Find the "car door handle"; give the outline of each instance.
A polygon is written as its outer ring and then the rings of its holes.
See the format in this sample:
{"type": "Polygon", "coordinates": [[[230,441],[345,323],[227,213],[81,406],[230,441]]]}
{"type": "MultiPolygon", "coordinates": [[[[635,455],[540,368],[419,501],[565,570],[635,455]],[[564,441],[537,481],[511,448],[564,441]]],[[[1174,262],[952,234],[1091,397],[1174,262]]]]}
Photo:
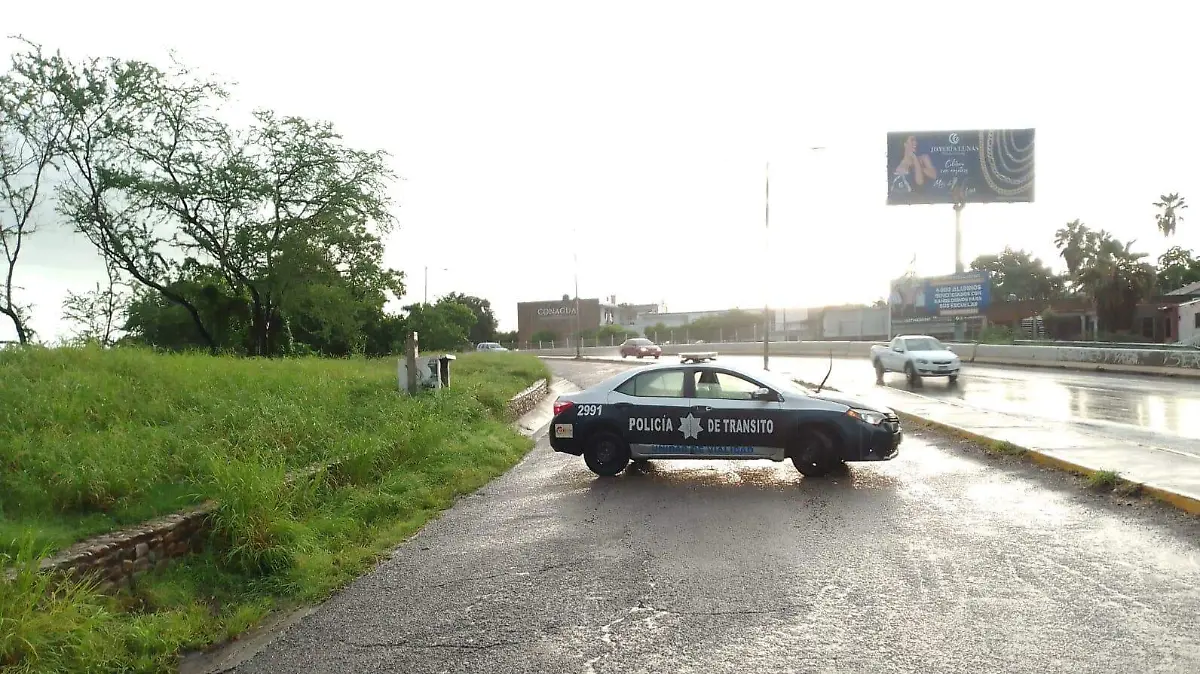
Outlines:
{"type": "Polygon", "coordinates": [[[705,412],[712,411],[713,408],[711,406],[703,405],[699,405],[697,406],[693,406],[692,409],[694,411],[701,412],[705,412]]]}
{"type": "Polygon", "coordinates": [[[632,405],[627,402],[619,402],[613,404],[613,407],[620,409],[624,409],[628,408],[632,405]]]}

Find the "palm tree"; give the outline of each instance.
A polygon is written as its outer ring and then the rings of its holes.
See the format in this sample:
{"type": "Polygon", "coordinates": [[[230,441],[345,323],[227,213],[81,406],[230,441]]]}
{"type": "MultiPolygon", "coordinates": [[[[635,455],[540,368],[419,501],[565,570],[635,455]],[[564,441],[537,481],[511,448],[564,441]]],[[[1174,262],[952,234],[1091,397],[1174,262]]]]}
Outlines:
{"type": "Polygon", "coordinates": [[[1156,217],[1157,227],[1163,236],[1170,236],[1175,233],[1177,224],[1183,221],[1183,217],[1178,212],[1187,208],[1184,198],[1177,193],[1172,193],[1168,195],[1161,195],[1160,200],[1152,205],[1162,210],[1156,217]]]}
{"type": "Polygon", "coordinates": [[[1056,245],[1067,264],[1073,287],[1091,300],[1096,312],[1098,323],[1104,324],[1109,331],[1129,329],[1136,306],[1153,292],[1155,277],[1154,266],[1142,261],[1146,254],[1134,252],[1131,248],[1135,242],[1122,243],[1105,230],[1092,231],[1077,220],[1056,232],[1056,245]]]}

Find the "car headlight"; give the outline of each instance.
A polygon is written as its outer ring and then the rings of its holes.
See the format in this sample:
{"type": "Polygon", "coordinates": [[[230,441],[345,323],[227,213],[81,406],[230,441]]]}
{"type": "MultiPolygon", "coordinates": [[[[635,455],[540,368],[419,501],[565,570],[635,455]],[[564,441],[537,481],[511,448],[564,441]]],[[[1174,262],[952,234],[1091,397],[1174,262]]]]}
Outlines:
{"type": "Polygon", "coordinates": [[[926,359],[917,359],[917,363],[919,364],[923,364],[924,365],[929,364],[929,361],[926,359]]]}
{"type": "Polygon", "coordinates": [[[850,416],[856,418],[873,425],[879,425],[885,420],[885,416],[879,412],[869,410],[855,409],[851,409],[846,413],[850,416]]]}

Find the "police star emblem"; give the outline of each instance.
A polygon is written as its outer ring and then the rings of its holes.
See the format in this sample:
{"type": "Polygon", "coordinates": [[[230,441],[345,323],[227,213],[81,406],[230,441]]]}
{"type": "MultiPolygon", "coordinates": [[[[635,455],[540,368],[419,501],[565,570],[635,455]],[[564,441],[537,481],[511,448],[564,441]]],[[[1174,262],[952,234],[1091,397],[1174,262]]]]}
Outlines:
{"type": "Polygon", "coordinates": [[[680,419],[680,431],[682,432],[684,439],[698,439],[698,434],[702,431],[700,420],[689,413],[689,415],[680,419]]]}

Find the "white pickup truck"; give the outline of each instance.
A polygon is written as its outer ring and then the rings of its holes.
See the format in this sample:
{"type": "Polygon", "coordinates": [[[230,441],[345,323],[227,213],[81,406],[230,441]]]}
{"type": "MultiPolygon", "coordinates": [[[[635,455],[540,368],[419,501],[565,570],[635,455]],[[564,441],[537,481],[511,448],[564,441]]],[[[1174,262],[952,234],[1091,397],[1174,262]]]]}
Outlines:
{"type": "Polygon", "coordinates": [[[961,365],[959,357],[933,337],[921,335],[901,335],[894,338],[887,346],[875,345],[871,347],[870,355],[878,383],[883,383],[885,372],[903,372],[910,384],[918,385],[923,377],[947,377],[952,384],[957,381],[961,365]]]}

